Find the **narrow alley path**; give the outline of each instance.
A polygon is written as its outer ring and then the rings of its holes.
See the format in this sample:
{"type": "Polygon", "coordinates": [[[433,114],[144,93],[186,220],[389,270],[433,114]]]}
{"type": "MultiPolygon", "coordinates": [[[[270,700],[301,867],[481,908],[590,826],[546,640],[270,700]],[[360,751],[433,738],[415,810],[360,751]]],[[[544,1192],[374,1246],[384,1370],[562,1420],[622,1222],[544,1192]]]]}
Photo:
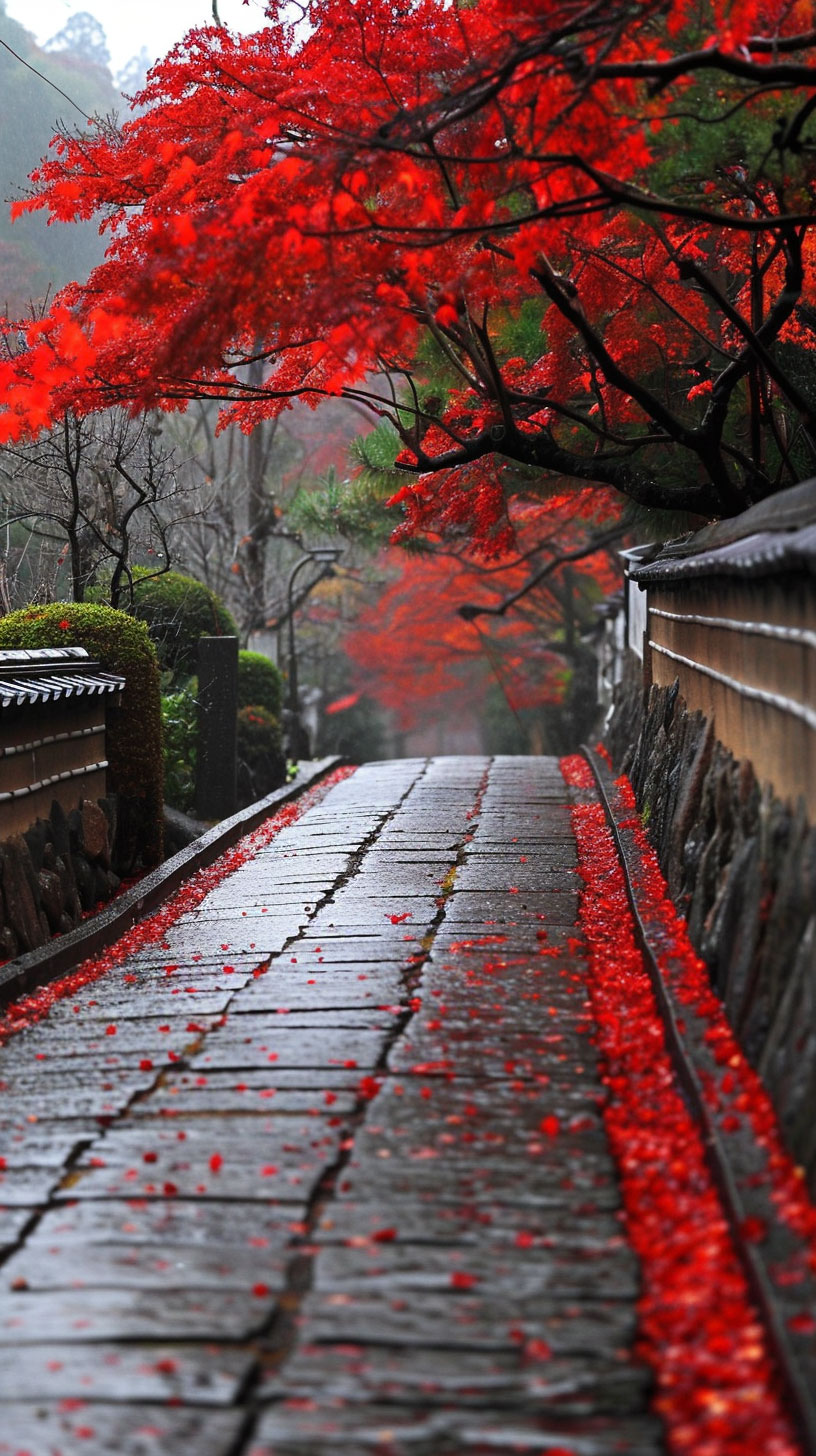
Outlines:
{"type": "Polygon", "coordinates": [[[621,1197],[606,1134],[581,932],[570,794],[554,759],[467,758],[371,764],[348,776],[167,930],[162,944],[144,947],[0,1048],[3,1264],[0,1303],[0,1456],[357,1456],[655,1455],[665,1448],[650,1402],[651,1373],[634,1356],[640,1275],[622,1223],[621,1197]]]}

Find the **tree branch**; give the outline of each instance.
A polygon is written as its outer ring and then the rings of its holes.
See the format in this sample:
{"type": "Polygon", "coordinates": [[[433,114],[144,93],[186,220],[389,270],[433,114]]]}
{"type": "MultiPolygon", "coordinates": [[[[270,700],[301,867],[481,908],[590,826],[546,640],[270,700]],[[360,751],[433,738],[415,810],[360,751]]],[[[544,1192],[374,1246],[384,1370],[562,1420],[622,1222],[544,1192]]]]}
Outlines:
{"type": "Polygon", "coordinates": [[[597,537],[590,543],[571,552],[561,554],[536,573],[515,592],[504,599],[499,605],[494,607],[475,604],[462,604],[457,609],[457,613],[466,621],[470,622],[484,615],[503,617],[509,609],[562,566],[591,556],[625,535],[628,528],[619,524],[597,537]]]}

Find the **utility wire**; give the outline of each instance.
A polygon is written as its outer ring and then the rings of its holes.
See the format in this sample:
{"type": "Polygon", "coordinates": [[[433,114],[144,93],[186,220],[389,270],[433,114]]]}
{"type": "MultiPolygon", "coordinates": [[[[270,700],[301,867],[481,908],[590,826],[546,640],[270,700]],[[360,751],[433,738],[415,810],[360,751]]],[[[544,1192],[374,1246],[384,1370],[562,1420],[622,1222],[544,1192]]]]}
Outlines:
{"type": "Polygon", "coordinates": [[[0,45],[25,67],[59,94],[87,121],[87,111],[78,105],[70,96],[48,77],[15,51],[5,40],[0,39],[0,45]]]}

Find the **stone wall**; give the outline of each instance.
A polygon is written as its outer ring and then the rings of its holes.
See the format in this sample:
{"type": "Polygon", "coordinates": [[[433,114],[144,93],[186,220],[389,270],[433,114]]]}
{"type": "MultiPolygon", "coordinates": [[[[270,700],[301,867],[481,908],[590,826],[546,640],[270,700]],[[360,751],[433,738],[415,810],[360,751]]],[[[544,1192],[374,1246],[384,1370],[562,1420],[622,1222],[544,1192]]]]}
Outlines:
{"type": "Polygon", "coordinates": [[[71,930],[86,912],[115,895],[121,882],[111,866],[111,846],[115,839],[117,802],[113,796],[98,801],[82,800],[68,814],[55,800],[47,819],[38,819],[31,827],[0,842],[0,962],[44,945],[53,935],[71,930]]]}
{"type": "Polygon", "coordinates": [[[651,688],[644,708],[640,674],[632,669],[620,687],[607,739],[616,769],[630,774],[640,812],[656,849],[674,901],[686,917],[692,942],[709,967],[711,977],[750,1061],[758,1069],[775,1102],[790,1149],[808,1173],[811,1188],[816,1190],[816,898],[816,830],[808,823],[803,806],[782,802],[767,786],[759,787],[750,762],[736,759],[715,738],[713,725],[698,712],[688,713],[675,685],[651,688]]]}

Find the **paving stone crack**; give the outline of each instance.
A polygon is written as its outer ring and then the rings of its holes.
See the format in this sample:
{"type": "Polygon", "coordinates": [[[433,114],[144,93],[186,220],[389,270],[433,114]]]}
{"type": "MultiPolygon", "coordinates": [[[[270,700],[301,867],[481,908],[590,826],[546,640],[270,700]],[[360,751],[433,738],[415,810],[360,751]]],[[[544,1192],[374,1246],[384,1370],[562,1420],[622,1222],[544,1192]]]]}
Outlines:
{"type": "MultiPolygon", "coordinates": [[[[304,1297],[312,1287],[313,1266],[317,1251],[312,1244],[318,1225],[330,1207],[338,1181],[352,1156],[355,1135],[366,1119],[373,1098],[360,1099],[345,1122],[346,1133],[336,1160],[323,1171],[312,1192],[304,1218],[304,1233],[293,1241],[294,1252],[285,1274],[284,1293],[270,1320],[266,1335],[264,1375],[281,1371],[297,1343],[297,1320],[304,1297]]],[[[423,968],[430,957],[437,934],[444,921],[448,902],[454,890],[457,872],[464,862],[487,786],[490,766],[488,762],[475,794],[472,807],[467,816],[469,828],[458,843],[454,862],[441,882],[441,893],[437,898],[437,911],[424,934],[422,957],[402,970],[406,994],[413,1003],[398,1015],[384,1040],[374,1072],[374,1077],[385,1078],[388,1074],[388,1060],[392,1049],[403,1035],[416,1013],[415,997],[421,982],[423,968]]],[[[416,785],[412,785],[398,807],[407,799],[416,785]]],[[[360,853],[358,869],[365,857],[360,853]]]]}

